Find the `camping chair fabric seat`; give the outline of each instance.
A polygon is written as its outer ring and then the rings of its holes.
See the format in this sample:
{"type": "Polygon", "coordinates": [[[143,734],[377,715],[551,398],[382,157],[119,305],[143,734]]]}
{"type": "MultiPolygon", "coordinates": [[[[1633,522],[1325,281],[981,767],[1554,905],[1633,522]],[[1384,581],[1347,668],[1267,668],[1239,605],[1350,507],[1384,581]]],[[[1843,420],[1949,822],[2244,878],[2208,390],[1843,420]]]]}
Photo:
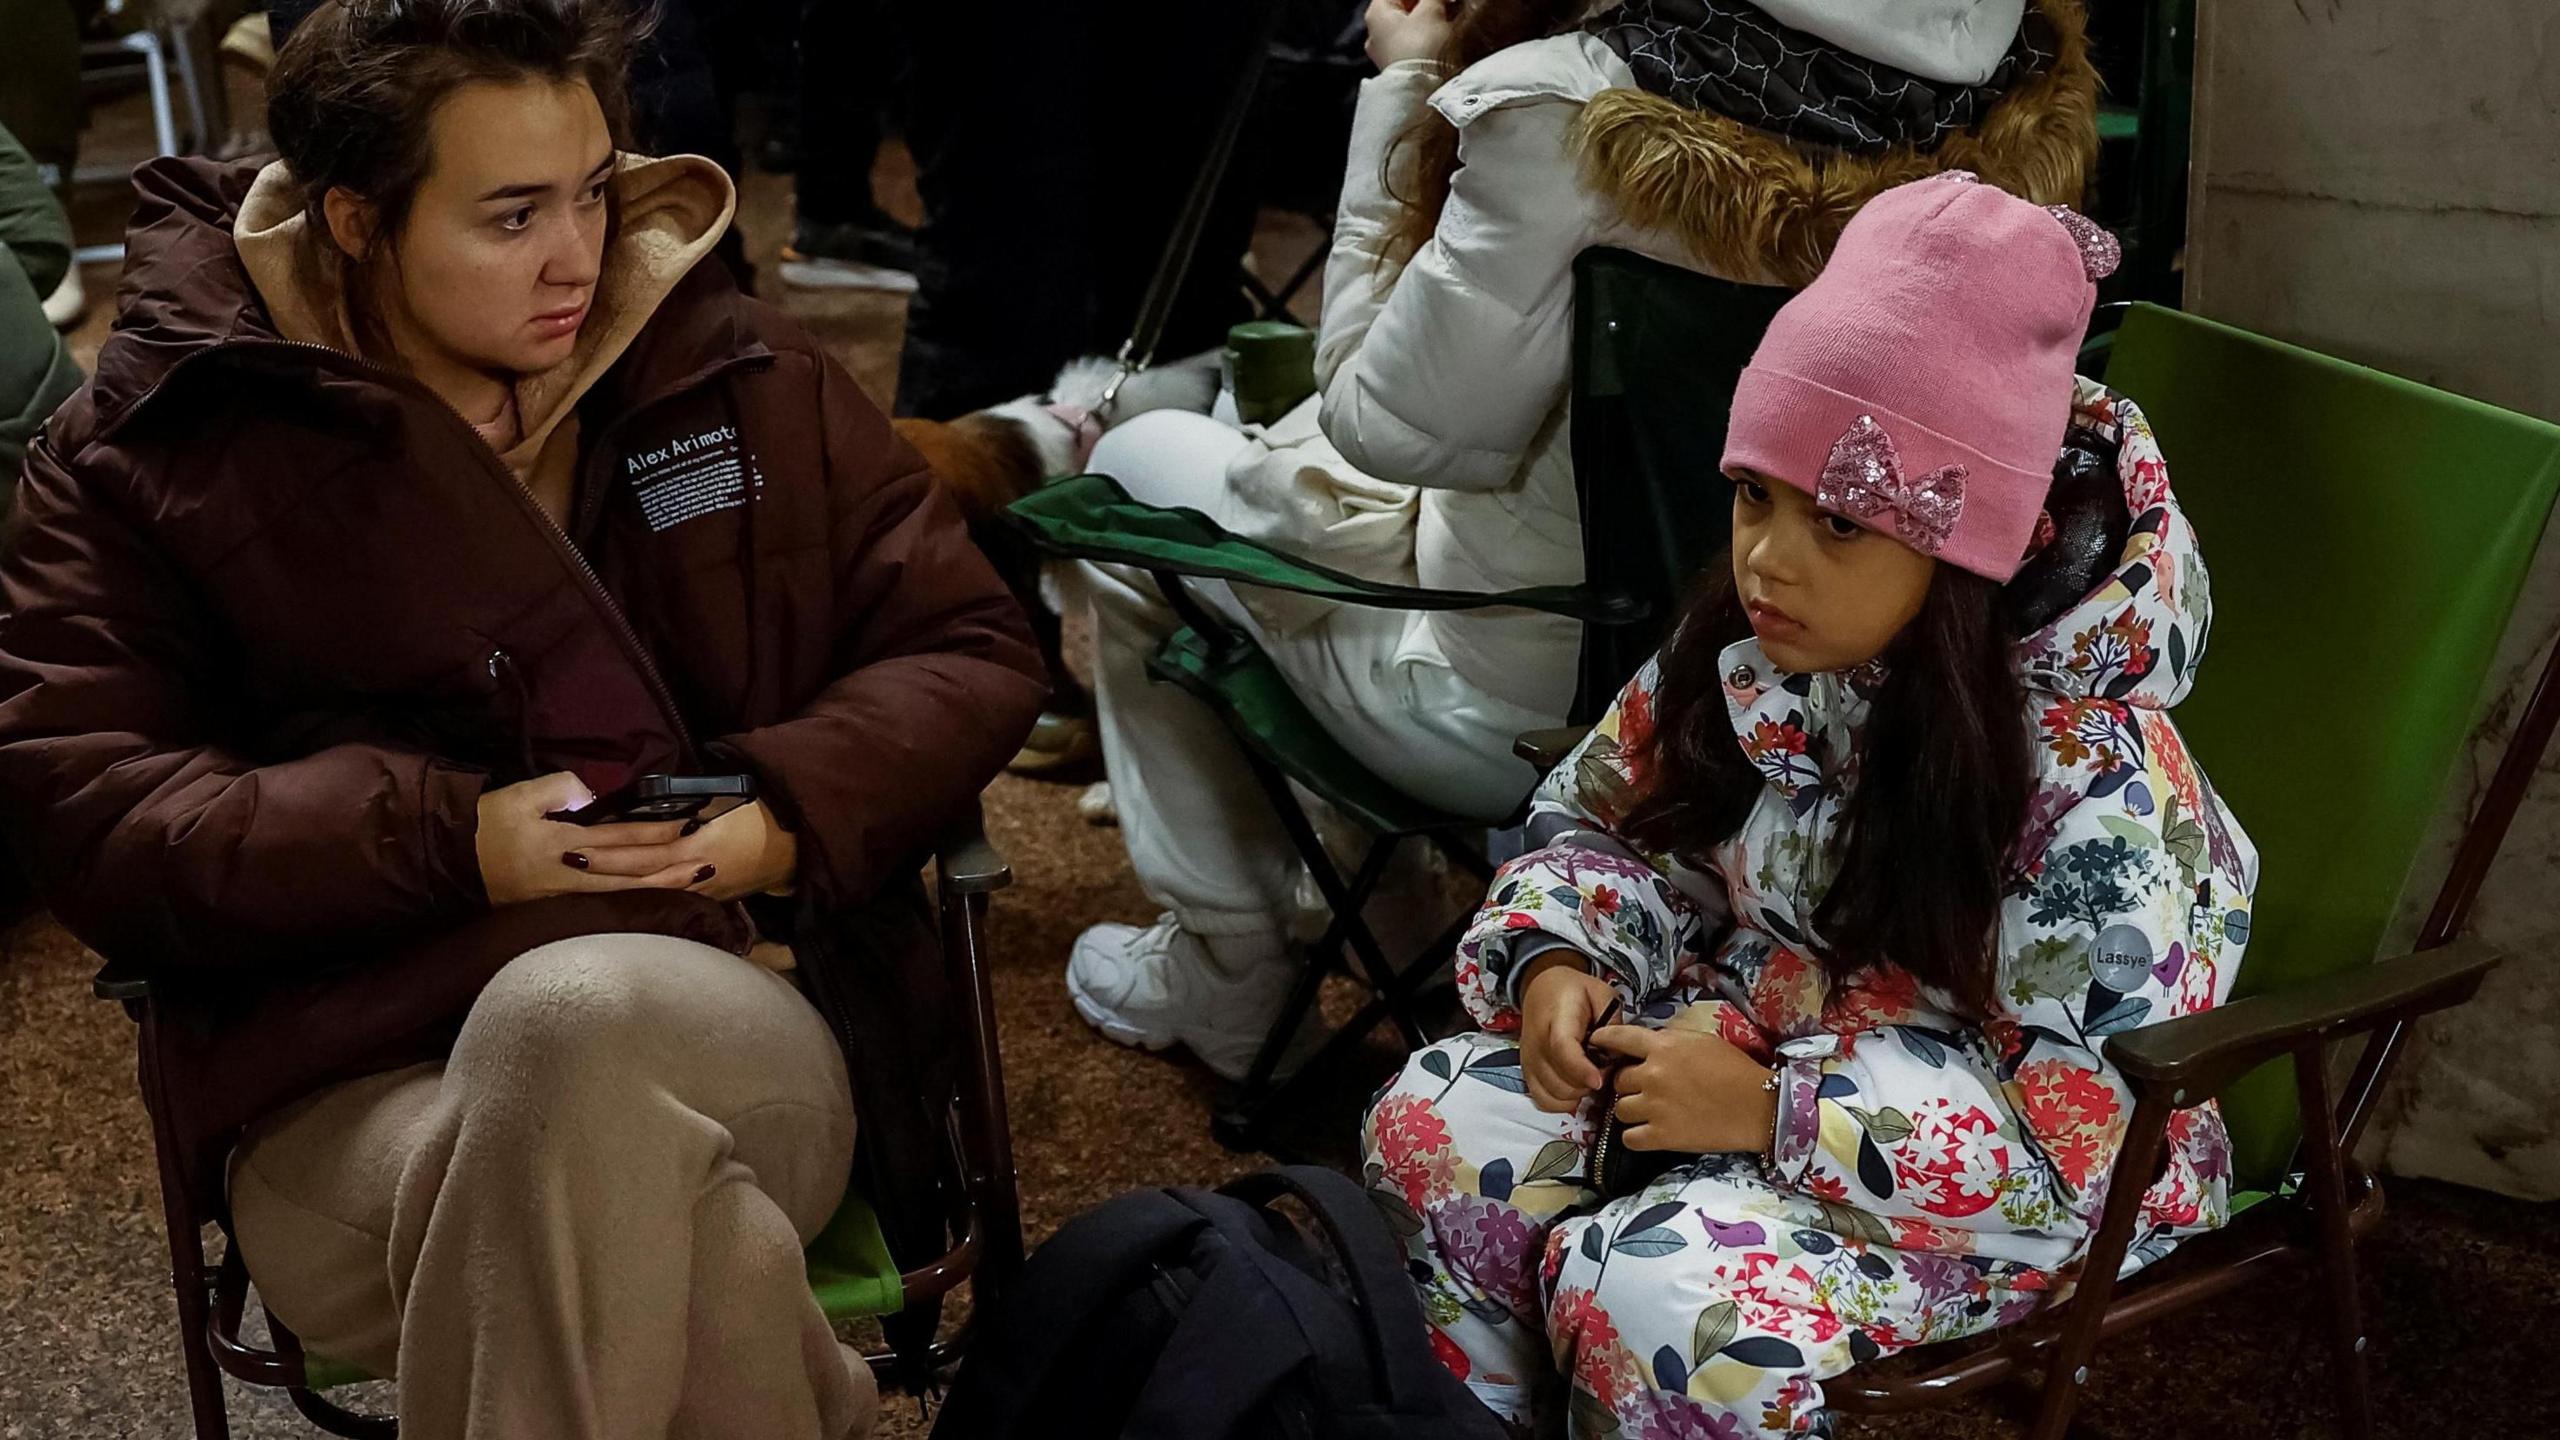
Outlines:
{"type": "MultiPolygon", "coordinates": [[[[2254,937],[2232,998],[2274,993],[2347,972],[2380,954],[2410,869],[2483,700],[2482,687],[2560,487],[2560,430],[2541,422],[2189,315],[2136,305],[2118,333],[2110,383],[2144,406],[2206,554],[2217,618],[2193,694],[2174,713],[2182,734],[2263,854],[2254,937]]],[[[2290,1176],[2301,1129],[2288,1067],[2276,1063],[2243,1081],[2222,1099],[2239,1184],[2274,1189],[2290,1176]]]]}
{"type": "Polygon", "coordinates": [[[827,1319],[836,1323],[888,1315],[902,1308],[904,1297],[900,1268],[892,1257],[877,1215],[866,1198],[850,1188],[835,1214],[806,1248],[807,1273],[811,1289],[827,1319]]]}

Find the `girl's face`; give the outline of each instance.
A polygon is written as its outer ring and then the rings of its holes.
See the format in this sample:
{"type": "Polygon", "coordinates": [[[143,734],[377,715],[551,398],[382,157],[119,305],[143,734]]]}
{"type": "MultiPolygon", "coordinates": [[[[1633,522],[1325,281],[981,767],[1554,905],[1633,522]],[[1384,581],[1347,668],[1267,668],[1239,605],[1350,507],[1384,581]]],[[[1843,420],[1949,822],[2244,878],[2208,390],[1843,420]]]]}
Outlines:
{"type": "Polygon", "coordinates": [[[1853,668],[1876,658],[1922,609],[1937,561],[1821,508],[1800,489],[1745,471],[1735,476],[1732,555],[1735,586],[1763,650],[1772,664],[1792,673],[1825,673],[1853,668]]]}
{"type": "MultiPolygon", "coordinates": [[[[430,123],[430,166],[387,264],[380,268],[384,316],[402,359],[431,386],[451,394],[447,379],[461,372],[503,377],[546,370],[569,357],[593,300],[607,232],[606,190],[615,153],[601,108],[586,84],[527,81],[466,83],[437,107],[430,123]]],[[[341,247],[360,244],[370,217],[359,200],[333,190],[326,210],[341,247]]]]}

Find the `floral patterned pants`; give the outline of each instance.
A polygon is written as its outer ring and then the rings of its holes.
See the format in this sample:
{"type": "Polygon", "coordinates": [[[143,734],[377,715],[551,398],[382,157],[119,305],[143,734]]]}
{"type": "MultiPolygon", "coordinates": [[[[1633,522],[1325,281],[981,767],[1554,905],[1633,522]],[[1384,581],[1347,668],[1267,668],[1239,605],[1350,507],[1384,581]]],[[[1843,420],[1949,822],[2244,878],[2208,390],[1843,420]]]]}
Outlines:
{"type": "Polygon", "coordinates": [[[1910,1232],[1833,1202],[1772,1187],[1757,1156],[1709,1155],[1672,1171],[1639,1193],[1602,1204],[1581,1177],[1590,1116],[1540,1113],[1525,1093],[1515,1039],[1475,1033],[1419,1051],[1374,1104],[1365,1127],[1366,1175],[1376,1201],[1405,1236],[1441,1360],[1498,1414],[1526,1434],[1692,1440],[1830,1433],[1820,1382],[1896,1348],[1969,1334],[2023,1317],[2038,1303],[2047,1277],[2029,1268],[1896,1246],[1895,1239],[1946,1241],[1923,1225],[1910,1232]]]}

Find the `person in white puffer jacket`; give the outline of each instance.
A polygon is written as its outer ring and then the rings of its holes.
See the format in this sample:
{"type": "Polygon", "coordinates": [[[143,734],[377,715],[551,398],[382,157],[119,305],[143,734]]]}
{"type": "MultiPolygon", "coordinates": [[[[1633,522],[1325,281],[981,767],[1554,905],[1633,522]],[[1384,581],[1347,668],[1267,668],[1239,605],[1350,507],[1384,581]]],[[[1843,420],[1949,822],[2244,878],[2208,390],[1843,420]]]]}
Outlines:
{"type": "MultiPolygon", "coordinates": [[[[1799,286],[1813,278],[1847,220],[1874,193],[1944,169],[1962,169],[2042,205],[2078,202],[2095,148],[2095,93],[2081,0],[1488,0],[1372,0],[1370,52],[1382,70],[1361,89],[1328,267],[1316,365],[1321,392],[1277,423],[1240,429],[1194,413],[1145,414],[1105,435],[1090,464],[1148,503],[1196,507],[1236,532],[1340,570],[1397,583],[1480,592],[1581,582],[1582,540],[1567,426],[1573,261],[1587,247],[1614,245],[1744,282],[1799,286]]],[[[1101,924],[1078,939],[1066,978],[1079,1013],[1114,1041],[1156,1049],[1182,1043],[1221,1075],[1242,1075],[1287,991],[1286,941],[1303,869],[1231,740],[1197,700],[1146,679],[1144,661],[1182,621],[1142,573],[1085,564],[1076,579],[1095,610],[1097,705],[1114,798],[1137,876],[1165,913],[1153,927],[1101,924]]],[[[1334,606],[1300,596],[1209,581],[1193,593],[1255,637],[1333,739],[1422,801],[1493,823],[1516,807],[1536,777],[1510,750],[1517,733],[1562,722],[1573,693],[1580,634],[1573,620],[1515,609],[1421,613],[1334,606]]]]}

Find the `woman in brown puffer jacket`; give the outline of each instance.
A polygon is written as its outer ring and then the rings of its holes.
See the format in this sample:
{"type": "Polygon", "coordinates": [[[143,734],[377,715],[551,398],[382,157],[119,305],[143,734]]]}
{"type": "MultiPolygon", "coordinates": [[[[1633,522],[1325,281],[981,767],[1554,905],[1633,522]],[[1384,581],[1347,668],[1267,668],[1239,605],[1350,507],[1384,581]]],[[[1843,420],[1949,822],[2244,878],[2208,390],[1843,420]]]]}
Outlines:
{"type": "Polygon", "coordinates": [[[1045,688],[1018,614],[915,458],[815,342],[704,263],[735,202],[708,162],[621,155],[622,11],[599,0],[343,0],[307,21],[278,60],[268,118],[285,160],[264,169],[164,160],[143,168],[118,323],[96,373],[32,448],[0,584],[0,808],[55,912],[90,946],[151,975],[169,1015],[154,1102],[179,1137],[181,1181],[231,1224],[266,1304],[314,1350],[398,1376],[407,1436],[845,1435],[867,1423],[869,1373],[839,1351],[803,1282],[799,1247],[836,1207],[851,1165],[855,1089],[879,1172],[929,1182],[950,1065],[916,861],[1019,744],[1045,688]],[[705,827],[573,826],[546,818],[649,772],[752,774],[762,799],[705,827]]]}

